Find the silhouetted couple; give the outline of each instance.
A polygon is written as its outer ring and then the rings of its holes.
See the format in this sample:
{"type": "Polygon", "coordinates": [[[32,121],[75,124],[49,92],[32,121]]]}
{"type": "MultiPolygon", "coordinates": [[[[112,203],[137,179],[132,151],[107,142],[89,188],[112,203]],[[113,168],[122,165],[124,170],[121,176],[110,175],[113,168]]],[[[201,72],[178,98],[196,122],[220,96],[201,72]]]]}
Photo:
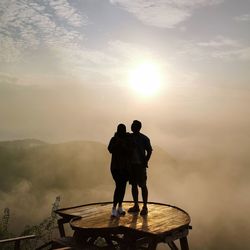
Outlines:
{"type": "Polygon", "coordinates": [[[140,121],[134,120],[131,126],[132,133],[127,133],[125,124],[118,124],[117,130],[115,134],[111,139],[108,148],[109,151],[112,155],[111,164],[111,172],[116,185],[113,198],[113,206],[111,214],[113,216],[126,215],[122,205],[126,189],[127,180],[131,184],[132,188],[131,188],[134,204],[135,205],[127,210],[132,213],[132,212],[136,213],[140,211],[138,200],[138,185],[141,189],[142,198],[143,202],[143,206],[140,214],[145,216],[148,212],[147,205],[148,198],[147,179],[147,173],[146,169],[148,166],[148,162],[150,158],[152,153],[152,149],[149,138],[145,135],[140,132],[142,125],[140,121]]]}

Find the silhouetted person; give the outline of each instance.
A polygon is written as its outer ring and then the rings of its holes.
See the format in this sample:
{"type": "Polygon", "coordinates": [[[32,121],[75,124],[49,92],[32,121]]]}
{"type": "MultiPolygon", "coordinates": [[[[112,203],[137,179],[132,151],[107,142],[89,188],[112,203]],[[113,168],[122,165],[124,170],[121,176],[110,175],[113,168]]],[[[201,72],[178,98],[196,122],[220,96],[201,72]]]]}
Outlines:
{"type": "Polygon", "coordinates": [[[130,135],[131,145],[132,148],[130,158],[131,163],[129,177],[129,181],[132,186],[132,194],[134,202],[134,207],[129,208],[128,212],[139,212],[140,210],[138,203],[138,186],[141,188],[143,204],[143,207],[140,214],[145,216],[148,212],[147,205],[148,198],[147,179],[147,174],[146,169],[148,166],[148,162],[150,158],[152,153],[152,149],[151,145],[150,140],[147,136],[141,133],[140,132],[142,125],[140,121],[134,120],[131,126],[132,134],[130,135]]]}
{"type": "Polygon", "coordinates": [[[126,126],[123,124],[118,124],[117,131],[110,141],[108,147],[109,152],[112,154],[111,163],[111,170],[112,176],[115,182],[116,187],[115,187],[113,199],[113,206],[111,216],[125,215],[125,212],[122,207],[122,203],[124,198],[126,188],[126,184],[128,180],[128,171],[129,151],[128,138],[129,134],[126,131],[126,126]],[[116,208],[118,203],[118,210],[116,208]]]}

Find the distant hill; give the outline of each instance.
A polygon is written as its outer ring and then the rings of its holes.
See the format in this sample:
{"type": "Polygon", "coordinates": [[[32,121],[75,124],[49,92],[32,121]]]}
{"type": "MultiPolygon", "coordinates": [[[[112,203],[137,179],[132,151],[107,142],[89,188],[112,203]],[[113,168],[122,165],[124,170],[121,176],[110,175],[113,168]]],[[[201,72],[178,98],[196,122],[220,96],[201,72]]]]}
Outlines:
{"type": "Polygon", "coordinates": [[[33,189],[40,189],[53,188],[58,189],[77,186],[88,188],[90,188],[95,185],[105,182],[105,176],[109,176],[109,155],[105,145],[95,142],[71,142],[56,144],[51,144],[32,139],[27,140],[0,142],[0,173],[1,179],[0,186],[1,190],[10,191],[15,184],[22,180],[28,180],[31,184],[33,189]]]}
{"type": "Polygon", "coordinates": [[[39,146],[48,144],[40,140],[34,139],[22,139],[24,140],[7,141],[0,141],[0,147],[15,148],[27,148],[39,146]]]}
{"type": "MultiPolygon", "coordinates": [[[[110,155],[107,150],[107,145],[98,142],[80,141],[75,141],[56,144],[51,144],[35,139],[20,140],[0,142],[0,175],[1,177],[0,188],[6,192],[10,191],[20,181],[25,180],[29,182],[33,190],[39,190],[43,193],[48,189],[54,189],[59,190],[76,188],[83,189],[91,189],[100,185],[113,185],[109,169],[110,163],[110,155]]],[[[158,147],[154,147],[154,151],[150,163],[150,168],[166,171],[168,167],[176,165],[176,161],[163,150],[158,147]]]]}

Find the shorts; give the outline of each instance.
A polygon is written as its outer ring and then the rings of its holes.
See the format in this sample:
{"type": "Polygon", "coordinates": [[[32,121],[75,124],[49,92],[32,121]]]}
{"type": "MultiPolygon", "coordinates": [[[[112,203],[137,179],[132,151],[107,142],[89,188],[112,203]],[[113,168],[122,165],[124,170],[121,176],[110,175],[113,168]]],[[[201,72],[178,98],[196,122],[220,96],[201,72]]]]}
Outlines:
{"type": "Polygon", "coordinates": [[[131,168],[129,175],[129,184],[133,185],[137,185],[141,187],[146,186],[147,177],[147,173],[146,168],[144,164],[133,164],[132,163],[131,168]]]}

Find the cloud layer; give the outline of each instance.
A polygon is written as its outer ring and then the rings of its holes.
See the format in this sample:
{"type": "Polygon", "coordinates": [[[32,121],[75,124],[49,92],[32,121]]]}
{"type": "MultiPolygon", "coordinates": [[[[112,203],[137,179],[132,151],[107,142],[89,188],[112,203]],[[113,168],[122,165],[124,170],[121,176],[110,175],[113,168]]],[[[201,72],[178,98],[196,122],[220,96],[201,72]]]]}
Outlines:
{"type": "Polygon", "coordinates": [[[243,22],[249,22],[250,20],[250,14],[244,14],[237,16],[234,18],[236,21],[243,22]]]}
{"type": "Polygon", "coordinates": [[[131,13],[142,22],[145,24],[162,28],[172,28],[191,17],[192,13],[195,9],[217,4],[223,3],[223,0],[145,0],[110,0],[111,3],[119,6],[131,13]]]}
{"type": "Polygon", "coordinates": [[[1,16],[0,28],[1,40],[1,45],[0,43],[1,51],[0,60],[9,62],[17,60],[23,51],[28,50],[36,49],[40,47],[67,46],[82,39],[82,35],[75,29],[87,24],[87,17],[82,14],[79,14],[76,9],[73,8],[67,0],[55,0],[35,1],[21,0],[23,1],[11,0],[12,1],[4,0],[0,2],[1,16]]]}

